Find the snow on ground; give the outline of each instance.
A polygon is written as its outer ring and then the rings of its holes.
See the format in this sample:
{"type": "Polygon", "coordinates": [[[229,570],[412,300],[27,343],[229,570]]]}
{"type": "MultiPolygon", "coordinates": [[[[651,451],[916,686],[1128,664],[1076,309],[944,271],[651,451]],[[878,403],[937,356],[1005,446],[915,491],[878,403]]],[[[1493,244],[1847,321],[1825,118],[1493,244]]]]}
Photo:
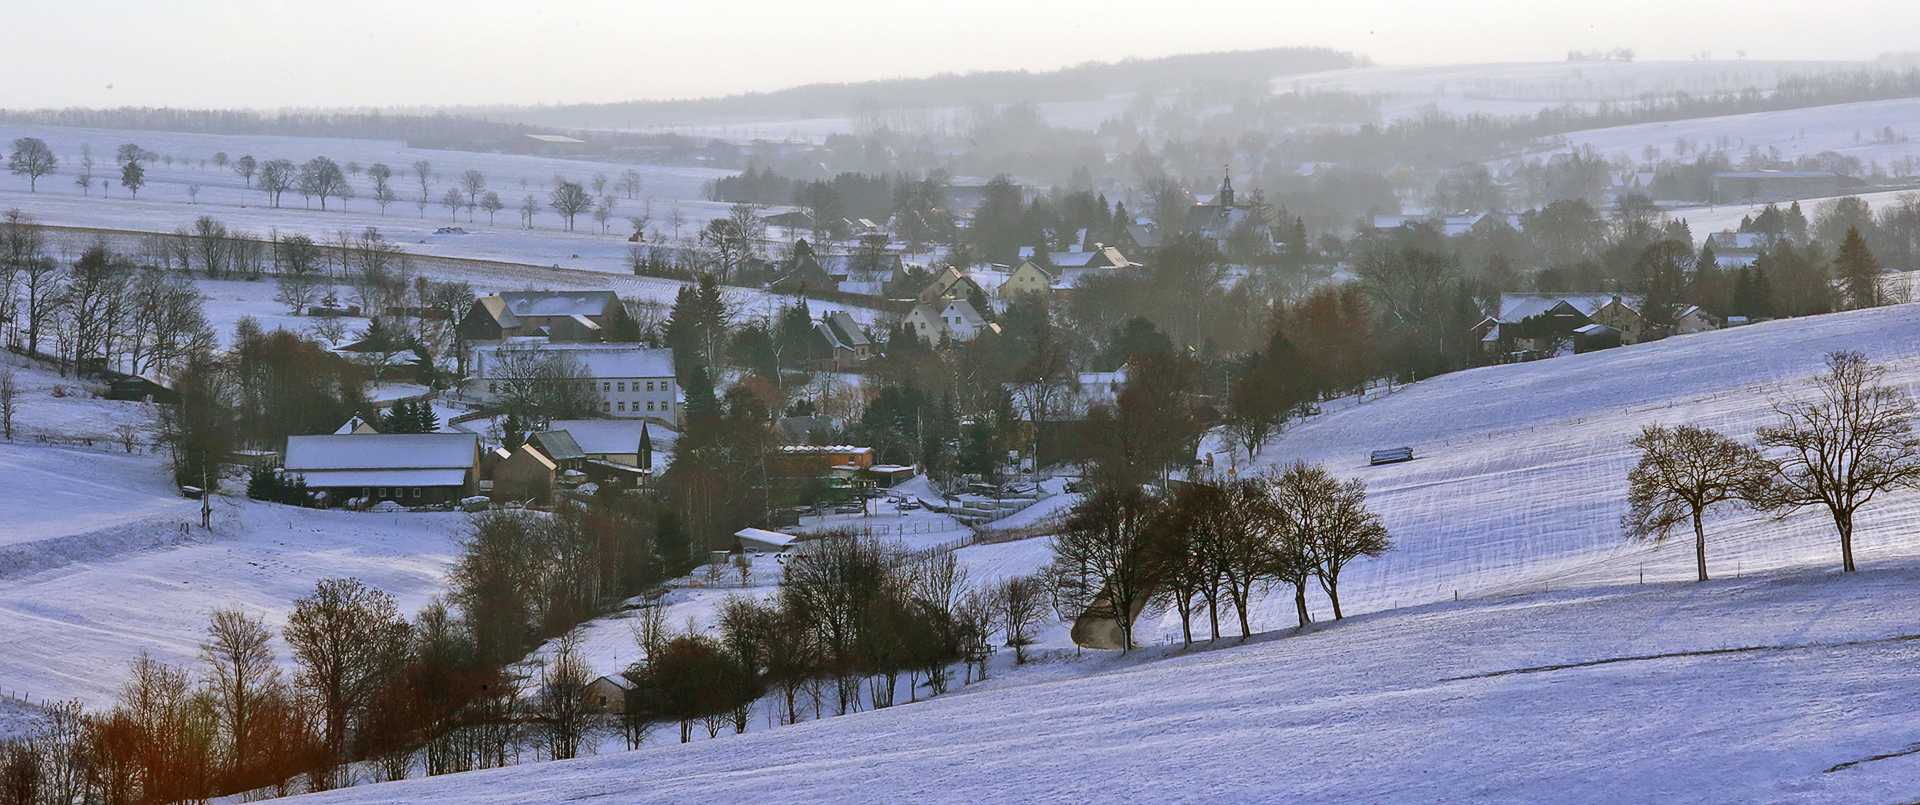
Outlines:
{"type": "Polygon", "coordinates": [[[1879,562],[1854,576],[1810,568],[1698,585],[1679,583],[1538,594],[1401,609],[1216,651],[1143,650],[1129,657],[1058,658],[931,701],[734,736],[578,760],[359,787],[314,796],[315,803],[513,802],[593,799],[685,803],[1080,801],[1103,802],[1812,802],[1910,801],[1920,794],[1920,756],[1866,759],[1910,749],[1920,702],[1910,695],[1911,669],[1920,652],[1909,640],[1920,606],[1908,592],[1920,579],[1913,562],[1879,562]]]}
{"type": "Polygon", "coordinates": [[[109,705],[129,662],[143,649],[169,664],[192,662],[212,608],[238,606],[279,627],[293,602],[325,577],[356,577],[393,595],[408,616],[444,589],[444,569],[458,553],[456,539],[467,523],[463,514],[375,514],[306,510],[219,496],[212,532],[198,528],[200,503],[180,497],[160,456],[151,452],[151,405],[93,398],[97,386],[63,378],[11,354],[0,353],[22,389],[14,443],[0,441],[0,487],[9,490],[0,531],[0,694],[30,696],[35,702],[79,697],[91,707],[109,705]],[[112,441],[112,432],[122,423],[142,428],[142,443],[131,453],[112,441]],[[52,445],[36,438],[43,433],[63,438],[52,445]],[[96,436],[91,446],[73,439],[96,436]]]}
{"type": "MultiPolygon", "coordinates": [[[[1700,424],[1749,440],[1757,427],[1775,422],[1769,400],[1801,394],[1829,350],[1858,349],[1890,369],[1889,382],[1920,393],[1920,305],[1901,306],[1772,322],[1552,360],[1471,370],[1437,377],[1295,425],[1261,452],[1258,465],[1271,466],[1298,459],[1323,463],[1338,476],[1363,479],[1398,548],[1382,558],[1356,561],[1341,578],[1343,608],[1350,613],[1507,591],[1636,581],[1689,579],[1694,572],[1689,544],[1644,545],[1626,541],[1616,523],[1625,510],[1625,476],[1634,459],[1628,442],[1643,424],[1700,424]],[[1416,461],[1369,468],[1368,450],[1411,445],[1416,461]]],[[[1837,539],[1825,514],[1809,510],[1778,523],[1763,514],[1728,512],[1708,523],[1709,571],[1723,575],[1777,568],[1838,565],[1837,539]]],[[[1920,554],[1920,544],[1905,538],[1920,522],[1920,493],[1904,492],[1878,498],[1858,517],[1857,554],[1877,558],[1920,554]]],[[[1295,618],[1288,596],[1273,595],[1255,609],[1256,630],[1287,627],[1295,618]]],[[[1177,619],[1168,617],[1148,629],[1177,634],[1177,619]]]]}
{"type": "Polygon", "coordinates": [[[1860,159],[1862,165],[1878,161],[1883,167],[1902,157],[1920,156],[1920,143],[1877,140],[1875,134],[1889,127],[1898,135],[1920,134],[1920,99],[1908,98],[1639,124],[1581,131],[1564,135],[1568,147],[1590,145],[1609,159],[1644,162],[1643,148],[1649,145],[1660,147],[1668,158],[1690,159],[1673,153],[1675,141],[1685,137],[1704,148],[1718,147],[1722,137],[1732,159],[1742,159],[1749,148],[1778,149],[1781,157],[1790,160],[1830,151],[1860,159]]]}
{"type": "MultiPolygon", "coordinates": [[[[300,509],[222,497],[215,501],[216,523],[211,533],[198,528],[198,503],[191,501],[160,514],[131,511],[124,505],[107,512],[51,505],[60,497],[47,494],[49,505],[32,507],[37,513],[65,515],[67,530],[77,530],[107,516],[125,522],[63,540],[51,539],[10,546],[0,567],[0,684],[8,693],[38,701],[78,698],[92,708],[110,705],[130,661],[142,650],[169,664],[194,663],[210,611],[233,606],[264,617],[276,630],[284,624],[294,599],[309,594],[321,578],[353,577],[395,596],[401,612],[410,616],[443,590],[445,569],[458,554],[456,540],[467,521],[462,514],[378,514],[300,509]],[[93,539],[93,554],[77,550],[83,537],[93,539]]],[[[25,449],[0,445],[0,474],[12,481],[26,464],[45,471],[65,469],[51,450],[38,450],[26,461],[10,461],[25,449]]],[[[79,488],[76,495],[132,475],[104,465],[96,455],[74,457],[74,483],[90,468],[98,480],[79,488]]],[[[285,645],[275,646],[283,664],[290,663],[285,645]]]]}
{"type": "Polygon", "coordinates": [[[1686,92],[1697,95],[1756,87],[1771,90],[1783,77],[1872,69],[1875,65],[1865,62],[1706,60],[1702,61],[1561,62],[1380,66],[1329,71],[1274,79],[1274,91],[1342,91],[1382,97],[1382,116],[1388,121],[1420,115],[1429,104],[1449,114],[1532,115],[1542,109],[1631,99],[1650,93],[1686,92]]]}

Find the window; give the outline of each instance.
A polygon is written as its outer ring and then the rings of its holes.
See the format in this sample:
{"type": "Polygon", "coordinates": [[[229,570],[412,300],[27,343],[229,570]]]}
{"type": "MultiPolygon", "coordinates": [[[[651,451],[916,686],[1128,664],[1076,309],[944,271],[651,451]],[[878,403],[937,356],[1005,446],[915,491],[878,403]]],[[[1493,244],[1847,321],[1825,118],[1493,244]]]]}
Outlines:
{"type": "Polygon", "coordinates": [[[603,383],[603,392],[608,392],[612,391],[612,386],[611,382],[603,383]]]}
{"type": "Polygon", "coordinates": [[[625,412],[626,408],[626,404],[624,401],[617,404],[619,412],[625,412]]]}
{"type": "Polygon", "coordinates": [[[422,497],[422,488],[418,487],[414,487],[412,490],[412,498],[418,499],[422,497]]]}
{"type": "Polygon", "coordinates": [[[384,498],[388,497],[388,488],[382,487],[378,489],[378,497],[384,498]]]}
{"type": "Polygon", "coordinates": [[[649,401],[647,405],[647,410],[651,412],[655,410],[655,402],[649,401]]]}
{"type": "Polygon", "coordinates": [[[603,401],[603,412],[607,412],[611,411],[611,403],[609,402],[603,401]]]}
{"type": "Polygon", "coordinates": [[[655,391],[655,381],[648,381],[647,384],[646,390],[650,392],[655,391]]]}
{"type": "Polygon", "coordinates": [[[616,385],[618,386],[617,391],[622,392],[626,392],[626,384],[623,380],[616,385]]]}
{"type": "Polygon", "coordinates": [[[493,382],[489,382],[488,386],[488,390],[489,394],[494,394],[498,392],[497,383],[493,382]]]}

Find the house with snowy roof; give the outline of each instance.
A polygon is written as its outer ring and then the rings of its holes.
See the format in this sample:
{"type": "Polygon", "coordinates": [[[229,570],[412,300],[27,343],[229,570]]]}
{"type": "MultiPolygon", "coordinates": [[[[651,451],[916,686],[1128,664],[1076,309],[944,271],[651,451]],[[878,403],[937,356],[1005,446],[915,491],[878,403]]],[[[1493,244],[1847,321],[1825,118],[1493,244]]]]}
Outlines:
{"type": "Polygon", "coordinates": [[[918,304],[910,310],[905,318],[905,322],[909,329],[924,340],[937,344],[946,339],[957,341],[969,341],[986,331],[999,332],[999,325],[987,321],[978,311],[971,302],[965,299],[954,299],[935,304],[918,304]]]}
{"type": "Polygon", "coordinates": [[[1622,344],[1636,344],[1648,337],[1648,326],[1639,312],[1644,298],[1614,294],[1502,294],[1498,313],[1482,320],[1473,330],[1484,351],[1492,353],[1509,353],[1517,350],[1553,353],[1558,344],[1571,341],[1579,329],[1595,324],[1602,325],[1618,333],[1622,344]]]}
{"type": "Polygon", "coordinates": [[[625,307],[616,293],[609,291],[510,291],[479,297],[457,325],[456,332],[462,340],[476,344],[499,343],[512,338],[539,336],[555,342],[602,342],[610,328],[631,323],[625,307]]]}
{"type": "Polygon", "coordinates": [[[453,503],[471,495],[477,484],[480,453],[477,435],[466,433],[396,434],[347,433],[343,434],[289,437],[284,465],[286,472],[304,477],[310,492],[323,493],[325,505],[357,504],[363,507],[386,500],[409,506],[453,503]]]}
{"type": "Polygon", "coordinates": [[[871,357],[872,343],[860,326],[844,310],[825,313],[815,325],[814,362],[817,371],[842,371],[862,365],[871,357]]]}

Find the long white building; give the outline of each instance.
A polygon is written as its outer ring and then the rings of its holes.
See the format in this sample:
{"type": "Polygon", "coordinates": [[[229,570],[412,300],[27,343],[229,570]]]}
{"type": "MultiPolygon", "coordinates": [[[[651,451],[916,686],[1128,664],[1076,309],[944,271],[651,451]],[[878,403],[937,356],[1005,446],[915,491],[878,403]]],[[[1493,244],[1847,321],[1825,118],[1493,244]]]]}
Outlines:
{"type": "Polygon", "coordinates": [[[514,379],[509,374],[526,362],[502,354],[513,351],[565,353],[576,361],[584,373],[579,382],[590,382],[600,399],[600,413],[613,418],[654,417],[678,424],[680,412],[679,388],[675,384],[671,351],[630,344],[604,343],[551,343],[543,339],[513,339],[503,344],[474,347],[472,358],[473,375],[467,393],[489,403],[500,395],[502,381],[514,379]]]}

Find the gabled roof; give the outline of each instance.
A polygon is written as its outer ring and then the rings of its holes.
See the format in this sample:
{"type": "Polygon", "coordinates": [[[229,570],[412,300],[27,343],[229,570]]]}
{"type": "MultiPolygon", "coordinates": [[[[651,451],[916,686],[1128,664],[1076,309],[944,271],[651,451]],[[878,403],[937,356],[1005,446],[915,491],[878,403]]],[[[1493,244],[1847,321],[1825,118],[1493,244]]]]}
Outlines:
{"type": "Polygon", "coordinates": [[[431,434],[388,434],[297,436],[289,437],[285,465],[290,471],[333,470],[472,468],[476,458],[477,436],[469,433],[435,433],[431,434]]]}
{"type": "Polygon", "coordinates": [[[1638,309],[1640,301],[1638,297],[1622,297],[1616,294],[1598,293],[1583,294],[1502,294],[1500,311],[1497,317],[1500,321],[1512,323],[1548,312],[1563,302],[1582,315],[1591,316],[1617,298],[1622,298],[1623,304],[1632,309],[1638,309]]]}
{"type": "Polygon", "coordinates": [[[508,291],[497,295],[504,303],[507,310],[516,316],[566,317],[575,316],[598,316],[603,314],[611,307],[619,304],[617,294],[612,291],[508,291]]]}
{"type": "Polygon", "coordinates": [[[851,347],[870,346],[871,342],[864,332],[847,312],[839,310],[829,312],[822,317],[822,323],[830,327],[841,342],[851,347]]]}
{"type": "Polygon", "coordinates": [[[550,430],[566,432],[586,456],[637,454],[642,428],[646,426],[655,453],[670,451],[678,433],[658,422],[642,419],[594,419],[590,420],[556,420],[549,423],[550,430]]]}
{"type": "Polygon", "coordinates": [[[583,460],[587,457],[582,448],[568,431],[556,429],[534,433],[531,438],[543,452],[556,461],[583,460]]]}

